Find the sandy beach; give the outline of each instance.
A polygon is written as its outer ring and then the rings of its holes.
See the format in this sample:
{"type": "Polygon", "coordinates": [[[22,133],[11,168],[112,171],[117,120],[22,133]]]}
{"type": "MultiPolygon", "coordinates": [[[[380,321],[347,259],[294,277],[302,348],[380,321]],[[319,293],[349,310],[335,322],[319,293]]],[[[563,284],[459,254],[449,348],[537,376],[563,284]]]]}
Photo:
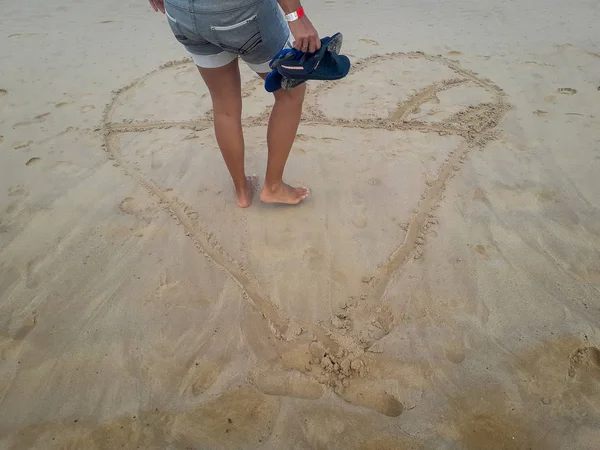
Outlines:
{"type": "MultiPolygon", "coordinates": [[[[362,450],[423,449],[590,449],[600,449],[600,12],[597,2],[455,0],[353,2],[305,0],[305,9],[322,36],[343,32],[343,51],[354,64],[347,79],[310,83],[299,132],[286,171],[286,180],[311,187],[311,198],[296,208],[255,203],[247,210],[236,208],[233,187],[215,141],[209,93],[185,51],[173,37],[164,16],[153,12],[147,1],[31,1],[3,5],[0,81],[0,449],[358,449],[362,450]]],[[[243,65],[244,119],[247,169],[263,177],[266,163],[266,125],[273,100],[257,77],[243,65]]]]}

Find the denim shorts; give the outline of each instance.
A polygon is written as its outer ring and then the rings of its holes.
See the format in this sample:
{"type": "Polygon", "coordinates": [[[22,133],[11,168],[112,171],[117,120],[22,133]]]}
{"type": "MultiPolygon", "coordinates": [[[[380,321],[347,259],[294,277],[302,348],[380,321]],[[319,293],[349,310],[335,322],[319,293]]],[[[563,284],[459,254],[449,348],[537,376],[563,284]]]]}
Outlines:
{"type": "Polygon", "coordinates": [[[191,54],[197,66],[204,68],[217,68],[228,64],[239,56],[257,73],[270,73],[268,63],[282,48],[291,47],[291,36],[290,31],[276,0],[165,0],[165,6],[167,19],[175,37],[191,54]]]}

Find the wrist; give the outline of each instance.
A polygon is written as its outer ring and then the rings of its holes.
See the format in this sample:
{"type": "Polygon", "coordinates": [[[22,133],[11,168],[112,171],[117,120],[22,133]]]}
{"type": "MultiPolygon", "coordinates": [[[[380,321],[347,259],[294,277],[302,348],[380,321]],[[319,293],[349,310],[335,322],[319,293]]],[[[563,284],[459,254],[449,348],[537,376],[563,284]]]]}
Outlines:
{"type": "Polygon", "coordinates": [[[305,16],[305,12],[303,7],[301,5],[299,8],[289,13],[284,15],[285,20],[289,23],[290,22],[294,22],[300,19],[305,16]]]}
{"type": "Polygon", "coordinates": [[[285,14],[288,14],[294,11],[295,11],[302,6],[301,1],[299,0],[277,0],[277,2],[285,14]]]}

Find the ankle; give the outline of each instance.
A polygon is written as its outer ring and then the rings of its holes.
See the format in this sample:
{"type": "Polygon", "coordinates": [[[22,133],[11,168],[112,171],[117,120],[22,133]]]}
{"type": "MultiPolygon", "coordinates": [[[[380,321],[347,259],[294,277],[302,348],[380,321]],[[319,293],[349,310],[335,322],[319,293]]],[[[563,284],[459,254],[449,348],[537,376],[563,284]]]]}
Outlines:
{"type": "Polygon", "coordinates": [[[279,191],[282,188],[283,184],[283,180],[273,182],[265,181],[263,188],[264,191],[271,192],[271,193],[279,191]]]}
{"type": "Polygon", "coordinates": [[[234,183],[234,187],[236,194],[236,195],[240,196],[241,195],[245,195],[246,191],[246,181],[245,178],[243,183],[234,183]]]}

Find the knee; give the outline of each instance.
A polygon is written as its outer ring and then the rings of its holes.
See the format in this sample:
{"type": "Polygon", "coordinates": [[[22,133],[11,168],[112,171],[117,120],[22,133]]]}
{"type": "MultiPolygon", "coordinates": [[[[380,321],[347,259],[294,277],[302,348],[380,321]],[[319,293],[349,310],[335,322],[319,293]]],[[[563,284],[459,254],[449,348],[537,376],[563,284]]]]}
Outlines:
{"type": "Polygon", "coordinates": [[[222,97],[216,96],[212,96],[213,112],[214,116],[222,116],[234,118],[238,118],[241,117],[242,111],[242,103],[241,98],[233,98],[229,96],[222,97]]]}

